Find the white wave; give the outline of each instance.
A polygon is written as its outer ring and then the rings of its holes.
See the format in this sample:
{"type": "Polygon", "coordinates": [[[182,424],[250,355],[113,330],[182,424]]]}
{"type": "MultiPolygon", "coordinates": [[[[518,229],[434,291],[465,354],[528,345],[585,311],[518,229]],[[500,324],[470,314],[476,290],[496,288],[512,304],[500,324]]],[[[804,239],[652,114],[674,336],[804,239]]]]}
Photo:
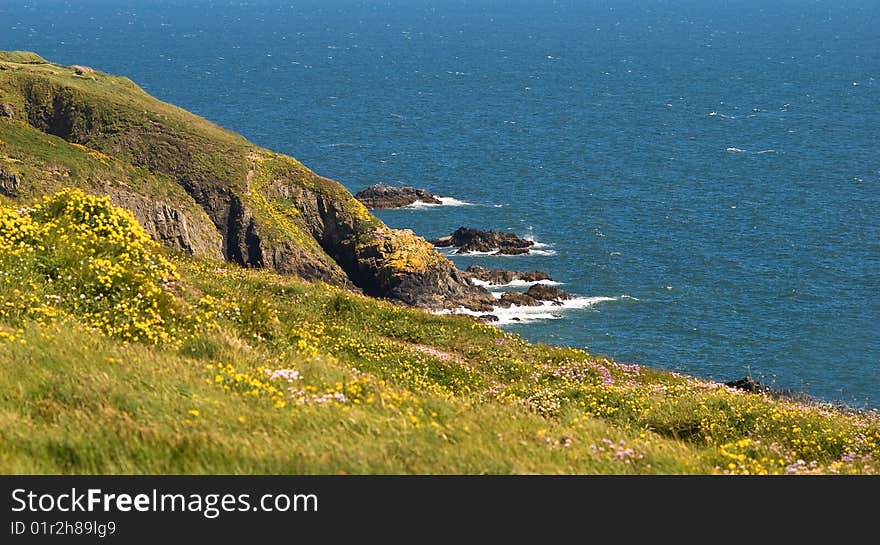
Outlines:
{"type": "MultiPolygon", "coordinates": [[[[510,255],[504,254],[499,254],[500,249],[495,249],[491,251],[474,251],[466,252],[462,253],[457,251],[454,247],[450,255],[471,257],[480,256],[490,256],[507,257],[510,255]]],[[[519,255],[525,255],[524,253],[519,255]]]]}
{"type": "Polygon", "coordinates": [[[499,253],[499,249],[495,249],[491,251],[475,251],[460,253],[454,250],[446,255],[451,255],[465,257],[491,256],[496,257],[522,257],[531,255],[546,256],[552,256],[558,253],[554,250],[540,250],[530,249],[529,252],[520,254],[507,254],[499,253]]]}
{"type": "Polygon", "coordinates": [[[490,323],[497,325],[504,325],[526,323],[542,320],[559,319],[564,318],[564,311],[588,308],[601,303],[615,301],[630,296],[610,297],[578,297],[565,301],[560,305],[545,300],[540,306],[512,306],[507,308],[496,307],[490,312],[478,312],[463,308],[452,310],[437,311],[441,314],[464,314],[474,316],[480,316],[486,314],[491,314],[498,317],[498,321],[490,323]]]}
{"type": "Polygon", "coordinates": [[[534,243],[530,246],[530,249],[539,249],[548,247],[549,245],[545,243],[539,242],[532,237],[524,237],[524,240],[528,240],[534,243]]]}
{"type": "Polygon", "coordinates": [[[728,147],[725,151],[729,153],[741,153],[760,154],[777,153],[776,149],[769,149],[765,150],[755,151],[754,152],[734,147],[728,147]]]}
{"type": "Polygon", "coordinates": [[[502,284],[496,284],[486,281],[472,278],[471,281],[474,284],[490,290],[503,290],[509,288],[516,288],[529,287],[538,284],[553,286],[563,285],[564,283],[550,280],[527,281],[519,279],[515,279],[508,283],[502,284]]]}
{"type": "Polygon", "coordinates": [[[401,207],[403,209],[423,209],[434,208],[442,206],[442,204],[431,203],[422,201],[415,201],[414,203],[401,207]]]}
{"type": "Polygon", "coordinates": [[[445,197],[434,195],[434,197],[440,201],[440,204],[421,201],[417,201],[409,205],[401,207],[405,209],[421,209],[434,208],[444,206],[472,206],[472,203],[456,199],[452,197],[445,197]]]}
{"type": "Polygon", "coordinates": [[[526,235],[523,239],[533,243],[529,248],[529,253],[531,254],[548,256],[552,255],[556,255],[557,252],[554,250],[542,250],[545,248],[552,247],[553,244],[544,243],[537,240],[531,232],[532,227],[529,227],[530,234],[526,235]]]}
{"type": "Polygon", "coordinates": [[[472,206],[472,203],[456,199],[452,197],[448,197],[434,196],[441,201],[443,206],[472,206]]]}

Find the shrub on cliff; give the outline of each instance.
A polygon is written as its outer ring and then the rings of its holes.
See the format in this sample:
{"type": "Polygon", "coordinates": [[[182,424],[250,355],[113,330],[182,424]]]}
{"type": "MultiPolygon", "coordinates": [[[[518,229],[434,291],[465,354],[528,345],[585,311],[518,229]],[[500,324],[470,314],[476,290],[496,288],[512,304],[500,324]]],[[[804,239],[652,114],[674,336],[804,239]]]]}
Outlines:
{"type": "Polygon", "coordinates": [[[109,199],[88,195],[78,190],[68,189],[39,200],[32,208],[0,207],[0,318],[15,321],[29,318],[44,322],[53,321],[62,316],[71,317],[110,336],[125,340],[156,344],[173,342],[177,337],[186,319],[180,309],[181,303],[173,294],[172,287],[177,275],[174,266],[162,256],[158,246],[144,231],[130,212],[112,205],[109,199]]]}

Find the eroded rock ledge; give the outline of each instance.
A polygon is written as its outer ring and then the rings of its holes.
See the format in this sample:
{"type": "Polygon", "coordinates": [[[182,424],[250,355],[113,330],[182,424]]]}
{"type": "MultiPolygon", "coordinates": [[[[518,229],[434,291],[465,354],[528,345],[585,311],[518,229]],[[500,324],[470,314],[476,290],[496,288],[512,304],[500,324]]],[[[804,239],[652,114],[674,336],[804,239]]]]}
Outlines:
{"type": "Polygon", "coordinates": [[[369,209],[388,209],[399,208],[411,205],[417,202],[438,205],[443,203],[438,197],[425,189],[418,189],[411,186],[395,187],[382,184],[378,184],[369,187],[355,194],[355,198],[361,202],[369,209]]]}
{"type": "Polygon", "coordinates": [[[461,227],[447,236],[438,238],[430,241],[436,247],[456,247],[456,254],[479,253],[496,253],[506,255],[516,255],[529,253],[529,248],[534,245],[534,241],[521,238],[514,234],[497,231],[483,230],[465,227],[461,227]]]}
{"type": "Polygon", "coordinates": [[[504,269],[491,269],[483,266],[473,265],[464,270],[464,274],[474,280],[478,280],[495,286],[510,284],[515,281],[530,282],[553,281],[549,274],[544,271],[537,270],[531,271],[515,271],[504,269]]]}

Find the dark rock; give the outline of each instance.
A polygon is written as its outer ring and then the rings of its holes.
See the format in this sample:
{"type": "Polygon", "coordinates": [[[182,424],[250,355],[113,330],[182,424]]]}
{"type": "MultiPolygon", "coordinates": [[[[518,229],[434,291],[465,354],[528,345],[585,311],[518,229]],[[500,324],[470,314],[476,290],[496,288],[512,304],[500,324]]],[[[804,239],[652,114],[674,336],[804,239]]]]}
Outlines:
{"type": "Polygon", "coordinates": [[[520,280],[526,282],[537,282],[552,279],[545,271],[514,271],[503,269],[491,269],[478,265],[474,265],[469,267],[464,271],[466,275],[473,279],[480,280],[493,285],[503,285],[508,284],[515,280],[520,280]]]}
{"type": "Polygon", "coordinates": [[[1,193],[9,197],[14,197],[18,196],[20,185],[20,179],[15,173],[8,172],[1,168],[0,169],[0,193],[1,193]]]}
{"type": "Polygon", "coordinates": [[[493,314],[484,314],[479,316],[478,315],[478,319],[485,322],[495,322],[499,321],[499,317],[493,314]]]}
{"type": "Polygon", "coordinates": [[[461,227],[448,236],[429,241],[437,247],[456,247],[459,254],[464,254],[474,252],[498,252],[499,254],[512,255],[525,254],[529,252],[529,248],[535,242],[518,237],[512,233],[498,232],[461,227]]]}
{"type": "Polygon", "coordinates": [[[572,298],[572,296],[566,292],[558,288],[541,284],[535,284],[528,289],[524,294],[538,300],[560,302],[564,300],[568,300],[572,298]]]}
{"type": "Polygon", "coordinates": [[[724,383],[726,386],[734,388],[753,393],[761,393],[768,392],[772,389],[749,376],[743,378],[724,383]]]}
{"type": "Polygon", "coordinates": [[[518,279],[526,282],[530,282],[551,281],[553,280],[546,272],[538,270],[533,271],[521,271],[515,273],[518,279]]]}
{"type": "Polygon", "coordinates": [[[761,382],[756,380],[749,375],[740,379],[727,382],[724,385],[751,393],[758,394],[764,394],[777,399],[784,399],[807,404],[817,404],[820,402],[808,394],[790,389],[778,389],[767,385],[761,382]]]}
{"type": "Polygon", "coordinates": [[[502,269],[491,269],[478,265],[474,265],[467,268],[464,272],[469,278],[489,283],[495,285],[501,285],[508,284],[516,278],[516,272],[502,269]]]}
{"type": "Polygon", "coordinates": [[[399,187],[394,187],[382,184],[378,184],[369,187],[357,193],[355,197],[365,205],[368,209],[381,209],[398,208],[410,205],[419,202],[438,205],[443,203],[437,197],[425,189],[417,189],[411,186],[399,187]]]}
{"type": "Polygon", "coordinates": [[[512,306],[539,306],[543,303],[532,297],[522,293],[513,291],[508,291],[503,293],[501,297],[498,301],[499,306],[506,308],[512,306]]]}

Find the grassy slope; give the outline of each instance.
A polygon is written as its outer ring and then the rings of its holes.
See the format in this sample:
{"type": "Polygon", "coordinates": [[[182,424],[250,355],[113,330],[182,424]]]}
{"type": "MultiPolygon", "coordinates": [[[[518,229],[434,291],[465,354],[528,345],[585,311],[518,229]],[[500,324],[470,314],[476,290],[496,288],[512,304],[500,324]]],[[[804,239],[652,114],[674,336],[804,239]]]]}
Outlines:
{"type": "MultiPolygon", "coordinates": [[[[311,284],[265,271],[243,270],[225,263],[174,257],[181,278],[159,289],[176,302],[167,324],[186,319],[189,327],[175,329],[174,340],[154,345],[122,341],[86,328],[88,300],[62,295],[91,289],[83,262],[65,258],[65,230],[81,223],[54,219],[44,233],[26,241],[0,244],[0,273],[0,411],[0,471],[32,473],[338,473],[676,473],[817,471],[822,472],[876,472],[880,425],[876,415],[848,414],[739,392],[678,375],[623,365],[573,349],[528,344],[517,337],[465,317],[438,316],[381,302],[322,284],[311,284]],[[266,370],[295,369],[302,377],[291,382],[267,377],[266,370]],[[44,282],[43,270],[52,270],[58,289],[44,282]]],[[[115,250],[87,232],[82,239],[110,262],[133,253],[127,245],[115,250]]],[[[137,281],[141,293],[150,279],[132,274],[101,297],[126,297],[127,282],[137,281]]],[[[152,260],[158,249],[140,242],[139,259],[152,260]]],[[[9,219],[0,221],[0,242],[11,234],[9,219]]],[[[123,220],[120,229],[135,229],[123,220]]]]}
{"type": "Polygon", "coordinates": [[[210,221],[189,195],[178,185],[163,175],[149,172],[87,147],[69,143],[62,139],[36,130],[24,123],[0,117],[0,168],[28,180],[22,190],[22,197],[30,198],[53,193],[65,187],[74,186],[93,192],[112,186],[124,187],[126,191],[153,199],[172,203],[177,207],[184,207],[193,217],[203,217],[206,223],[210,221]]]}

